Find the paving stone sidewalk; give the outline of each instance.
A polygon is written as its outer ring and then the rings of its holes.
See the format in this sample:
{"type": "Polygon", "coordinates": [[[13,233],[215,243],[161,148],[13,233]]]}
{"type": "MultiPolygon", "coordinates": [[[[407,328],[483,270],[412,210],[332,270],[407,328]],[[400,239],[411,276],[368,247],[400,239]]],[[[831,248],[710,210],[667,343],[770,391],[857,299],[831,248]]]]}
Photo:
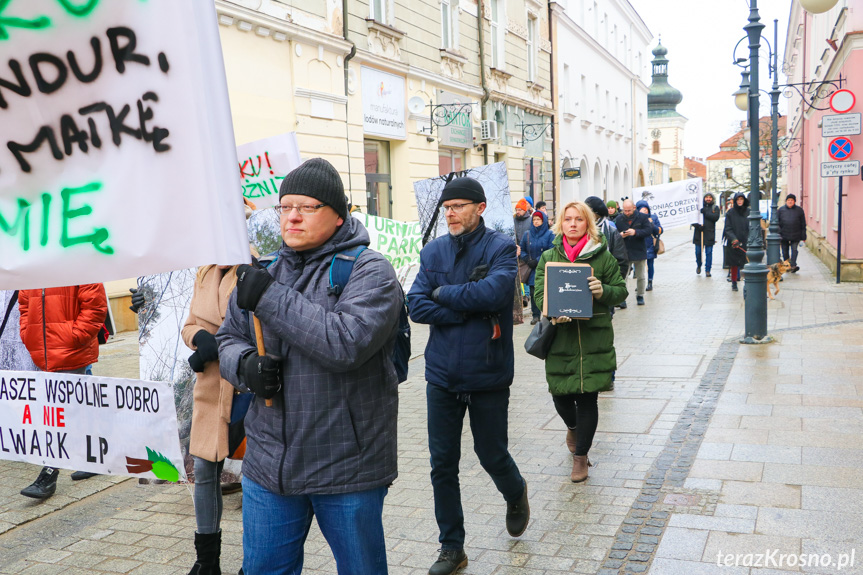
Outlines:
{"type": "MultiPolygon", "coordinates": [[[[529,528],[518,541],[507,536],[504,525],[505,504],[474,456],[469,432],[464,435],[461,475],[470,563],[464,574],[656,573],[834,573],[824,569],[760,570],[749,566],[717,567],[717,553],[745,554],[750,550],[777,548],[782,553],[850,553],[855,543],[860,546],[857,563],[863,563],[863,473],[863,451],[859,439],[863,426],[863,383],[857,374],[863,367],[863,291],[855,284],[834,285],[821,264],[805,250],[800,256],[801,273],[787,275],[777,300],[769,304],[769,328],[777,343],[743,347],[736,342],[743,330],[743,298],[725,280],[719,249],[713,277],[696,276],[689,230],[673,230],[664,236],[667,252],[656,261],[655,290],[646,294],[647,304],[618,312],[614,319],[619,368],[614,391],[600,396],[600,425],[591,454],[590,479],[581,485],[569,482],[570,457],[563,442],[565,432],[547,392],[542,362],[525,354],[521,346],[531,327],[516,327],[516,376],[510,407],[510,450],[530,485],[532,516],[529,528]]],[[[193,561],[194,514],[189,486],[142,485],[119,478],[96,478],[74,484],[62,478],[57,496],[44,503],[25,501],[16,494],[38,471],[36,467],[0,461],[0,573],[187,573],[193,561]]],[[[386,498],[385,520],[390,574],[424,574],[437,555],[438,543],[430,489],[422,357],[411,363],[411,379],[400,387],[399,477],[386,498]]],[[[236,572],[241,563],[241,495],[225,497],[223,572],[236,572]]],[[[135,377],[133,336],[107,346],[100,373],[135,377]]],[[[335,574],[331,552],[314,525],[306,545],[305,574],[335,574]]],[[[414,345],[425,339],[419,329],[414,345]]]]}

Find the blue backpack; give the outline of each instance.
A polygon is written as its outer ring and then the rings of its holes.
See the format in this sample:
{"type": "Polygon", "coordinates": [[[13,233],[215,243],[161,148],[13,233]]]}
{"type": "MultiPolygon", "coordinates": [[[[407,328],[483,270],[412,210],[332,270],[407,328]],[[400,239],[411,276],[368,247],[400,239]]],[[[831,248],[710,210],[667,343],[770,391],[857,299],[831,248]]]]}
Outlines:
{"type": "MultiPolygon", "coordinates": [[[[399,383],[406,381],[408,374],[408,365],[411,353],[411,345],[410,341],[411,331],[406,303],[406,299],[403,294],[403,300],[399,317],[398,329],[391,360],[397,373],[399,383]]],[[[328,293],[339,297],[350,278],[354,264],[359,256],[367,247],[360,246],[347,251],[336,253],[333,257],[330,268],[328,293]]]]}

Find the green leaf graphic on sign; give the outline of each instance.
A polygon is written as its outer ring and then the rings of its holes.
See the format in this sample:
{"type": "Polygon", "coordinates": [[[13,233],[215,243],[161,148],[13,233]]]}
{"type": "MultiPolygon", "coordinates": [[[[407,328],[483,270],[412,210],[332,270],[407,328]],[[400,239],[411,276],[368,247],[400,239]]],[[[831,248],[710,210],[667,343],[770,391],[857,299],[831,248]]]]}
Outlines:
{"type": "MultiPolygon", "coordinates": [[[[44,16],[29,20],[11,16],[4,16],[3,14],[11,0],[0,0],[0,40],[5,40],[9,39],[9,34],[5,28],[40,29],[47,28],[50,24],[50,19],[44,16]]],[[[89,0],[94,1],[98,2],[98,0],[89,0]]]]}

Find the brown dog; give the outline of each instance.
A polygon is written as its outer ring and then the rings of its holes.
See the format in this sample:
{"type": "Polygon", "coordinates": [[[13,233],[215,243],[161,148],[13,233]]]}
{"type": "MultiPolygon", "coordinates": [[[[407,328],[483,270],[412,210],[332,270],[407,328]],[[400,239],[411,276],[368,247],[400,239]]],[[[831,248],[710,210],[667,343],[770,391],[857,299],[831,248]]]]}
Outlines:
{"type": "Polygon", "coordinates": [[[791,269],[790,261],[786,260],[787,261],[780,261],[769,266],[767,277],[767,294],[770,299],[775,299],[774,295],[779,293],[780,289],[778,285],[784,273],[791,269]],[[771,284],[774,288],[775,292],[771,294],[771,284]]]}

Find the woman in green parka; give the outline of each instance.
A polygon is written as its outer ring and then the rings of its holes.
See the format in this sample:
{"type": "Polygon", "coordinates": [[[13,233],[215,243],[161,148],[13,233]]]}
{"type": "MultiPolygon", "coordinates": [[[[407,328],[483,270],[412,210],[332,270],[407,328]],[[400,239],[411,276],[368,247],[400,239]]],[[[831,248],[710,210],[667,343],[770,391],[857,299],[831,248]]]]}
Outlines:
{"type": "Polygon", "coordinates": [[[594,216],[589,206],[581,202],[571,202],[559,214],[555,229],[554,247],[543,253],[537,266],[535,281],[537,307],[543,309],[545,265],[549,262],[569,262],[590,264],[593,273],[588,279],[588,286],[594,297],[592,318],[585,320],[571,320],[565,317],[551,319],[557,326],[554,340],[546,360],[546,377],[556,410],[567,426],[566,444],[573,457],[571,481],[580,482],[587,479],[589,465],[588,455],[598,423],[598,392],[611,390],[613,372],[617,369],[610,309],[626,299],[628,293],[616,259],[608,250],[606,240],[596,226],[594,216]]]}

